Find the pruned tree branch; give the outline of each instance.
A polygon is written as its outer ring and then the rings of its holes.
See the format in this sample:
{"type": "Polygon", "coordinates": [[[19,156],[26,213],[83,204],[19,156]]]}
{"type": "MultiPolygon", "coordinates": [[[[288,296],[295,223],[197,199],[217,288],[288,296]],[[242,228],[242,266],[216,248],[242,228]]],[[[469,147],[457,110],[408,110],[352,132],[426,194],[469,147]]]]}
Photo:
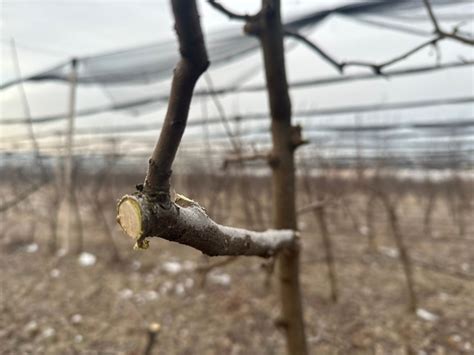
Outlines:
{"type": "Polygon", "coordinates": [[[153,350],[157,341],[158,335],[161,329],[161,325],[158,323],[152,323],[148,326],[147,331],[147,343],[143,353],[143,355],[151,355],[153,354],[153,350]]]}
{"type": "Polygon", "coordinates": [[[148,170],[144,185],[137,186],[138,192],[123,196],[117,207],[117,221],[125,233],[136,240],[136,247],[146,249],[148,245],[147,237],[158,237],[190,246],[210,256],[227,255],[239,255],[269,257],[284,249],[292,250],[298,247],[296,230],[269,230],[262,233],[219,225],[211,219],[199,204],[179,194],[172,198],[170,192],[171,167],[185,129],[194,88],[198,79],[205,71],[209,64],[195,1],[183,0],[171,0],[179,43],[181,58],[176,67],[173,78],[168,108],[158,141],[149,162],[148,170]]]}
{"type": "Polygon", "coordinates": [[[148,244],[145,238],[155,236],[171,241],[190,246],[209,256],[241,255],[250,256],[270,257],[282,249],[294,246],[297,236],[297,232],[290,230],[269,230],[262,232],[256,232],[243,229],[224,226],[218,224],[208,217],[204,209],[197,203],[179,195],[169,208],[165,208],[149,199],[147,195],[139,193],[124,196],[119,203],[117,221],[128,235],[137,240],[137,247],[146,249],[148,244]]]}

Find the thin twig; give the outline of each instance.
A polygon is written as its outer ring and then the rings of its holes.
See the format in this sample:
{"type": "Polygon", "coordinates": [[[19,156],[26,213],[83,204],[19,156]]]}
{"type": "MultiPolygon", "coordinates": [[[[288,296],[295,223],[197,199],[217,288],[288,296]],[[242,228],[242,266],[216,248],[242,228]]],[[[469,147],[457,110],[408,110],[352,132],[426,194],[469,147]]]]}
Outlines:
{"type": "Polygon", "coordinates": [[[43,163],[40,151],[39,145],[36,139],[33,126],[33,121],[31,113],[30,107],[24,86],[18,55],[16,47],[15,40],[11,38],[11,47],[15,70],[16,74],[16,78],[19,83],[18,87],[21,98],[23,108],[26,119],[26,126],[27,124],[29,138],[31,142],[36,163],[40,170],[41,176],[41,181],[48,181],[48,173],[46,168],[43,163]]]}
{"type": "Polygon", "coordinates": [[[259,18],[260,13],[258,13],[254,15],[242,14],[238,14],[228,9],[218,2],[214,0],[208,0],[208,4],[212,7],[218,11],[222,13],[231,19],[236,20],[242,20],[248,22],[254,21],[259,18]]]}
{"type": "Polygon", "coordinates": [[[1,205],[0,206],[0,213],[4,212],[11,208],[12,208],[20,203],[26,199],[31,195],[37,191],[47,183],[43,181],[41,183],[33,185],[27,189],[21,192],[12,200],[5,202],[1,205]]]}
{"type": "Polygon", "coordinates": [[[457,41],[470,45],[474,45],[474,39],[465,37],[460,35],[456,27],[452,32],[447,32],[441,29],[441,27],[435,15],[429,0],[423,0],[424,4],[426,8],[430,19],[434,27],[436,34],[441,38],[450,38],[457,41]]]}
{"type": "Polygon", "coordinates": [[[209,89],[213,101],[218,111],[219,117],[221,120],[224,127],[226,133],[232,145],[235,152],[241,152],[242,148],[242,145],[237,136],[232,131],[231,127],[222,104],[221,103],[218,96],[215,93],[214,87],[212,79],[208,72],[204,73],[204,77],[209,89]]]}
{"type": "Polygon", "coordinates": [[[285,35],[296,39],[300,41],[315,51],[325,60],[334,67],[341,73],[347,66],[359,66],[371,68],[376,75],[384,75],[383,69],[406,59],[425,48],[429,46],[435,46],[441,41],[448,38],[470,45],[474,45],[474,39],[463,36],[460,35],[458,29],[456,28],[451,32],[447,32],[442,30],[434,14],[431,6],[428,0],[423,0],[431,20],[435,29],[435,37],[418,45],[414,48],[404,53],[382,63],[376,63],[368,61],[346,61],[340,62],[325,52],[316,44],[298,32],[286,29],[284,32],[285,35]]]}
{"type": "Polygon", "coordinates": [[[267,161],[272,158],[270,153],[253,153],[248,155],[239,154],[231,156],[229,156],[225,158],[222,166],[224,170],[228,168],[230,164],[238,164],[240,165],[245,162],[263,160],[263,161],[267,161]]]}
{"type": "Polygon", "coordinates": [[[319,209],[323,208],[332,203],[336,203],[337,201],[333,198],[327,197],[327,198],[320,200],[315,201],[298,209],[297,213],[300,215],[319,209]]]}
{"type": "Polygon", "coordinates": [[[302,42],[317,52],[324,59],[332,65],[340,72],[342,73],[343,69],[343,64],[339,63],[317,45],[313,42],[309,40],[304,36],[299,33],[298,32],[287,29],[284,30],[284,35],[290,37],[294,38],[302,42]]]}
{"type": "Polygon", "coordinates": [[[229,256],[217,261],[213,263],[209,263],[196,266],[197,267],[193,270],[200,275],[201,281],[201,287],[205,286],[208,274],[214,270],[214,269],[222,267],[232,263],[238,260],[238,256],[229,256]]]}

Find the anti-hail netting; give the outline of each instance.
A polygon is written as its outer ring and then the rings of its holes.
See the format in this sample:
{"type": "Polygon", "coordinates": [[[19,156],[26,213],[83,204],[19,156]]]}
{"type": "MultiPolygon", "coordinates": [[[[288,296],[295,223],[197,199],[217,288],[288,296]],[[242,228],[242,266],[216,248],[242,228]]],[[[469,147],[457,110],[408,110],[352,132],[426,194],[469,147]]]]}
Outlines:
{"type": "MultiPolygon", "coordinates": [[[[402,100],[380,104],[341,105],[337,107],[294,107],[295,122],[302,124],[304,136],[311,143],[299,150],[298,158],[315,164],[346,167],[361,164],[372,166],[383,164],[397,167],[450,168],[473,167],[474,134],[473,95],[467,95],[447,98],[402,100]]],[[[78,156],[102,156],[112,153],[124,154],[127,159],[139,158],[140,163],[149,154],[158,134],[168,94],[170,76],[179,56],[176,40],[174,40],[93,56],[78,58],[78,85],[100,85],[110,103],[78,108],[76,113],[75,152],[78,156]],[[109,111],[120,111],[120,117],[106,116],[109,111]]],[[[212,64],[210,76],[199,83],[188,127],[180,154],[196,161],[211,159],[217,166],[237,141],[247,151],[263,151],[270,148],[269,117],[262,108],[267,106],[264,82],[254,80],[262,77],[259,44],[255,38],[245,36],[240,27],[206,35],[206,43],[212,64]],[[249,104],[247,109],[246,99],[259,103],[249,104]],[[225,109],[215,109],[219,102],[225,109]],[[211,77],[218,84],[212,86],[211,77]]],[[[394,26],[416,34],[416,26],[407,26],[401,19],[424,15],[423,2],[410,0],[383,0],[352,3],[325,11],[317,11],[292,19],[285,24],[286,28],[313,35],[322,21],[336,14],[380,26],[374,18],[383,19],[382,24],[394,26]]],[[[44,155],[53,154],[61,148],[67,112],[33,116],[35,134],[44,155]]],[[[296,97],[300,91],[329,88],[336,84],[352,85],[356,83],[377,82],[385,80],[365,70],[354,74],[338,74],[290,80],[290,87],[297,90],[291,94],[296,97]]],[[[391,77],[407,77],[444,70],[448,71],[461,70],[472,65],[470,59],[448,60],[442,63],[413,65],[386,70],[391,77]]],[[[10,158],[3,157],[6,162],[29,156],[25,151],[31,146],[25,130],[11,130],[12,134],[3,134],[3,141],[10,158]],[[10,154],[19,151],[22,155],[10,154]]],[[[69,82],[70,62],[66,61],[46,71],[24,78],[26,82],[69,82]]],[[[453,8],[457,14],[473,11],[468,1],[433,0],[433,7],[441,12],[453,8]]],[[[0,122],[1,128],[26,125],[28,119],[19,117],[1,117],[0,122]]],[[[287,44],[289,59],[295,50],[295,41],[287,44]]],[[[18,83],[13,81],[0,86],[4,90],[18,83]]],[[[426,38],[432,36],[428,30],[426,38]]]]}

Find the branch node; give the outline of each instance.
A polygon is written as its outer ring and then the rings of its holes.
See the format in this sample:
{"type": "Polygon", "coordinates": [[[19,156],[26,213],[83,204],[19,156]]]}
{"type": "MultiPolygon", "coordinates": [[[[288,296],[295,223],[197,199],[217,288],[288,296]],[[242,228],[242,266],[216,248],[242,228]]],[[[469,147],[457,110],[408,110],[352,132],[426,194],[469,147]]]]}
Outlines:
{"type": "Polygon", "coordinates": [[[291,146],[292,150],[296,150],[299,146],[304,145],[309,143],[309,141],[302,138],[302,128],[300,124],[293,126],[291,128],[291,146]]]}
{"type": "Polygon", "coordinates": [[[246,23],[243,28],[243,33],[250,36],[254,36],[259,37],[261,33],[262,29],[261,24],[257,21],[252,21],[246,23]]]}
{"type": "Polygon", "coordinates": [[[268,162],[269,166],[273,169],[277,168],[280,163],[280,161],[278,157],[272,152],[268,155],[268,162]]]}
{"type": "Polygon", "coordinates": [[[287,320],[286,320],[281,316],[278,317],[274,319],[274,323],[275,327],[280,329],[285,330],[287,327],[288,329],[288,324],[287,320]]]}

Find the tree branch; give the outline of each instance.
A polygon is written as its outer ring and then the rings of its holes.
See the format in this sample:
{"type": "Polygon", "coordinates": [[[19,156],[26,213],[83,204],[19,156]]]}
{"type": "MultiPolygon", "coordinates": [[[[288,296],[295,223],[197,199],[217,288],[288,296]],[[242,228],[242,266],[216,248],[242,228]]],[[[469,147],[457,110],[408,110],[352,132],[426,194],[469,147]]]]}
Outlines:
{"type": "Polygon", "coordinates": [[[282,249],[294,246],[297,236],[297,232],[290,230],[269,230],[262,232],[256,232],[238,228],[223,226],[216,223],[208,217],[204,209],[197,203],[179,195],[170,208],[165,208],[149,199],[146,195],[138,193],[133,195],[125,195],[118,204],[118,211],[117,221],[128,235],[138,241],[136,247],[146,249],[148,245],[147,237],[156,236],[171,241],[190,246],[209,256],[241,255],[250,256],[270,257],[282,249]]]}
{"type": "Polygon", "coordinates": [[[208,0],[208,4],[215,9],[220,12],[227,16],[231,19],[236,20],[242,20],[248,22],[254,21],[257,20],[260,15],[260,13],[258,13],[254,15],[242,14],[238,14],[234,12],[229,10],[221,4],[214,0],[208,0]]]}
{"type": "Polygon", "coordinates": [[[314,211],[325,207],[332,203],[337,202],[332,198],[326,198],[322,200],[317,200],[307,205],[302,207],[297,210],[298,215],[306,214],[306,213],[314,211]]]}
{"type": "Polygon", "coordinates": [[[332,65],[340,72],[342,73],[343,69],[343,65],[334,59],[329,55],[313,42],[309,40],[304,36],[297,32],[288,29],[284,29],[284,34],[285,36],[294,38],[302,42],[315,51],[324,59],[332,65]]]}
{"type": "Polygon", "coordinates": [[[435,29],[435,32],[439,34],[441,31],[440,27],[432,9],[431,5],[429,2],[429,0],[423,0],[424,4],[426,8],[431,21],[435,29]]]}
{"type": "Polygon", "coordinates": [[[209,63],[195,1],[171,0],[175,21],[175,27],[178,37],[181,58],[176,67],[174,73],[168,107],[160,136],[149,162],[149,166],[144,186],[144,190],[147,194],[152,195],[161,203],[169,206],[169,196],[171,168],[185,128],[194,88],[198,79],[207,68],[209,63]]]}
{"type": "Polygon", "coordinates": [[[42,181],[42,182],[31,185],[31,186],[18,194],[15,198],[4,203],[0,205],[0,213],[2,213],[8,210],[9,209],[14,207],[20,203],[25,200],[31,195],[36,192],[41,188],[46,185],[46,181],[42,181]]]}
{"type": "Polygon", "coordinates": [[[334,67],[341,73],[342,73],[345,68],[349,66],[361,66],[370,68],[378,75],[383,75],[382,70],[389,66],[390,66],[403,60],[414,54],[428,46],[437,44],[441,40],[447,37],[445,34],[437,36],[427,41],[404,53],[382,63],[377,64],[377,63],[362,61],[353,61],[339,62],[324,51],[316,44],[297,32],[289,30],[284,31],[285,36],[294,38],[300,41],[315,51],[325,60],[334,67]]]}
{"type": "Polygon", "coordinates": [[[272,157],[271,153],[253,153],[248,155],[240,154],[232,155],[225,158],[223,162],[222,167],[224,170],[228,168],[230,164],[242,164],[243,162],[254,161],[262,160],[265,161],[270,161],[270,165],[272,157]]]}
{"type": "Polygon", "coordinates": [[[181,195],[170,197],[170,187],[171,167],[185,129],[194,87],[198,79],[207,68],[209,64],[195,1],[183,0],[171,0],[175,21],[175,25],[180,47],[181,59],[178,63],[174,73],[167,112],[156,147],[149,161],[149,166],[144,185],[137,186],[138,192],[123,196],[117,207],[117,221],[125,233],[136,240],[136,247],[144,249],[148,247],[147,237],[158,237],[193,247],[210,256],[227,255],[239,255],[268,257],[285,248],[291,250],[298,248],[297,232],[292,230],[269,230],[262,233],[219,225],[209,218],[204,209],[197,203],[181,195]]]}
{"type": "Polygon", "coordinates": [[[438,36],[431,39],[402,54],[397,56],[394,58],[378,64],[369,62],[358,61],[354,61],[342,62],[341,65],[343,69],[347,66],[364,66],[372,68],[375,74],[383,75],[382,70],[389,66],[390,66],[403,60],[425,48],[432,45],[436,45],[439,41],[443,39],[443,37],[438,36]]]}
{"type": "Polygon", "coordinates": [[[429,0],[423,0],[425,6],[427,10],[429,16],[434,28],[436,34],[441,38],[450,38],[457,41],[470,45],[474,45],[474,39],[465,37],[460,35],[456,27],[452,32],[447,32],[441,29],[441,27],[434,13],[431,5],[429,0]]]}
{"type": "Polygon", "coordinates": [[[442,30],[435,16],[431,6],[428,0],[423,0],[424,3],[432,23],[435,29],[435,37],[394,58],[381,63],[376,63],[365,61],[352,61],[340,62],[325,52],[316,44],[298,32],[287,29],[283,30],[285,36],[294,38],[303,43],[316,52],[326,61],[337,69],[341,74],[347,66],[359,66],[371,68],[376,75],[384,75],[383,69],[404,60],[423,49],[429,46],[436,46],[436,44],[442,40],[449,38],[469,45],[474,45],[474,39],[459,35],[458,29],[456,28],[451,32],[447,32],[442,30]]]}

